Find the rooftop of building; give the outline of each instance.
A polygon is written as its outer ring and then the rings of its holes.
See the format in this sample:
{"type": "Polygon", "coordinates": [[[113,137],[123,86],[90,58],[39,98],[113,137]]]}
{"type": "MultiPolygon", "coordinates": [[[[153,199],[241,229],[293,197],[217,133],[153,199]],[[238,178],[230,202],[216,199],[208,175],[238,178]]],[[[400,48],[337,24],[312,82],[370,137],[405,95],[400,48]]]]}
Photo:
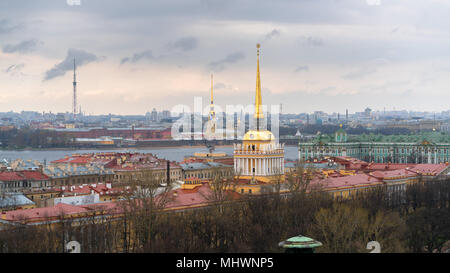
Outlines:
{"type": "MultiPolygon", "coordinates": [[[[198,187],[191,189],[177,189],[169,192],[167,196],[168,196],[168,201],[166,204],[165,208],[170,209],[192,207],[206,205],[211,202],[215,202],[213,191],[209,183],[202,183],[202,185],[198,187]]],[[[225,192],[231,200],[238,199],[241,195],[233,191],[229,190],[225,192]]]]}
{"type": "Polygon", "coordinates": [[[369,170],[373,171],[378,170],[390,170],[403,169],[407,167],[411,167],[417,164],[412,163],[378,163],[372,162],[367,165],[366,169],[369,170]]]}
{"type": "Polygon", "coordinates": [[[20,193],[0,193],[0,208],[10,207],[15,206],[34,205],[35,203],[26,197],[24,194],[20,193]]]}
{"type": "Polygon", "coordinates": [[[383,171],[379,171],[379,170],[369,173],[369,175],[378,179],[383,180],[389,180],[406,178],[411,177],[416,177],[417,173],[408,169],[409,168],[404,168],[406,169],[400,169],[383,171]]]}
{"type": "Polygon", "coordinates": [[[87,212],[88,210],[82,206],[77,206],[60,203],[52,207],[36,208],[24,210],[17,210],[4,212],[2,216],[2,220],[13,221],[32,221],[41,219],[59,217],[64,215],[68,215],[68,216],[87,212]]]}
{"type": "MultiPolygon", "coordinates": [[[[305,162],[301,164],[301,167],[305,168],[318,169],[335,169],[337,168],[337,164],[333,164],[332,162],[328,162],[327,160],[322,160],[324,161],[314,162],[305,162]]],[[[285,168],[296,168],[298,165],[298,163],[294,161],[285,161],[285,168]]]]}
{"type": "Polygon", "coordinates": [[[60,128],[54,129],[55,131],[64,132],[87,132],[95,130],[119,131],[125,131],[130,130],[130,131],[134,129],[136,131],[163,131],[168,130],[168,128],[160,127],[147,127],[149,128],[141,127],[135,127],[137,128],[129,127],[108,128],[100,127],[91,127],[89,128],[60,128]]]}
{"type": "Polygon", "coordinates": [[[111,183],[96,183],[94,184],[90,184],[76,185],[68,186],[54,187],[53,190],[59,192],[65,196],[76,195],[85,195],[95,193],[101,195],[112,195],[123,194],[129,191],[129,187],[125,188],[119,187],[115,187],[113,188],[111,183]]]}
{"type": "Polygon", "coordinates": [[[181,163],[180,165],[183,170],[198,170],[214,168],[228,168],[232,167],[232,166],[217,162],[191,162],[187,163],[181,163]]]}
{"type": "Polygon", "coordinates": [[[442,174],[446,174],[450,168],[450,164],[401,164],[379,163],[361,164],[365,161],[357,160],[347,157],[340,157],[341,160],[345,160],[347,162],[356,162],[359,164],[352,164],[345,167],[350,167],[343,170],[339,170],[321,169],[323,170],[316,169],[313,173],[313,178],[312,185],[320,185],[325,188],[356,187],[367,185],[375,185],[378,183],[388,182],[395,180],[418,178],[422,176],[429,177],[435,177],[442,174]]]}
{"type": "Polygon", "coordinates": [[[326,189],[334,188],[351,187],[359,187],[364,185],[371,186],[377,185],[382,183],[381,179],[362,173],[358,174],[338,177],[330,177],[323,179],[314,179],[311,184],[316,186],[320,186],[326,189]]]}
{"type": "MultiPolygon", "coordinates": [[[[85,216],[92,212],[104,211],[107,214],[115,214],[123,212],[123,208],[127,206],[127,201],[118,201],[116,202],[103,202],[91,204],[79,205],[72,205],[61,203],[51,207],[38,208],[23,210],[18,210],[3,212],[0,219],[12,222],[17,222],[24,221],[29,223],[32,222],[41,222],[49,220],[56,220],[60,217],[65,216],[76,218],[85,216]]],[[[177,188],[170,191],[165,195],[158,195],[155,199],[155,203],[166,197],[168,198],[165,204],[165,209],[179,209],[194,208],[200,206],[204,206],[211,202],[214,202],[213,191],[208,183],[202,183],[201,186],[191,189],[185,189],[177,188]]],[[[227,193],[231,199],[238,199],[241,195],[232,191],[227,191],[227,193]]]]}
{"type": "MultiPolygon", "coordinates": [[[[162,169],[167,167],[167,160],[159,158],[151,153],[125,152],[108,152],[106,153],[100,153],[74,154],[58,160],[52,161],[52,163],[60,165],[64,164],[71,165],[83,165],[89,164],[93,166],[98,166],[106,168],[104,169],[121,170],[152,169],[162,169]]],[[[171,168],[180,168],[179,164],[173,161],[169,163],[171,168]]]]}
{"type": "Polygon", "coordinates": [[[25,180],[32,181],[37,181],[48,180],[49,178],[47,175],[36,170],[19,170],[17,171],[7,170],[5,171],[0,171],[0,181],[21,181],[25,180]]]}

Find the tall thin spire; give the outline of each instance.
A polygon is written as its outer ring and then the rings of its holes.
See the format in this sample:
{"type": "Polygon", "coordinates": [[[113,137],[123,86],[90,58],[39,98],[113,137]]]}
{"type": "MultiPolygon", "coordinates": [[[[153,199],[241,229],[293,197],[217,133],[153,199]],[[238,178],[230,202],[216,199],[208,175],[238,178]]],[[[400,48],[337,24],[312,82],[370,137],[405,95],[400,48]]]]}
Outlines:
{"type": "Polygon", "coordinates": [[[258,43],[256,47],[257,47],[257,70],[256,87],[255,106],[255,112],[254,117],[256,118],[257,130],[259,130],[260,124],[260,119],[263,119],[264,117],[262,109],[261,85],[260,74],[259,60],[260,50],[260,44],[258,43]]]}
{"type": "Polygon", "coordinates": [[[77,108],[77,101],[76,86],[77,82],[76,81],[76,68],[75,57],[74,60],[74,67],[73,84],[73,116],[74,120],[76,118],[77,108]]]}
{"type": "Polygon", "coordinates": [[[213,108],[213,74],[211,74],[211,105],[213,108]]]}
{"type": "Polygon", "coordinates": [[[211,130],[212,133],[215,133],[215,126],[216,128],[215,119],[214,103],[213,100],[213,74],[211,74],[211,93],[210,110],[210,121],[212,121],[213,122],[211,130]]]}

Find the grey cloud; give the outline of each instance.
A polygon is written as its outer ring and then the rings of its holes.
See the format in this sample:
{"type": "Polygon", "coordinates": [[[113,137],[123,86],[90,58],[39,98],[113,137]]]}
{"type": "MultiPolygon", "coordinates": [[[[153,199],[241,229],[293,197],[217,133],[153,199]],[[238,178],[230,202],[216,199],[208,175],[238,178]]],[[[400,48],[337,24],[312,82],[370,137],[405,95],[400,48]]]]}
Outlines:
{"type": "Polygon", "coordinates": [[[272,30],[272,31],[266,34],[264,40],[269,40],[275,37],[276,37],[280,36],[281,32],[279,30],[275,29],[272,30]]]}
{"type": "Polygon", "coordinates": [[[198,44],[198,39],[194,37],[190,37],[184,37],[179,39],[173,43],[172,47],[175,49],[179,49],[183,51],[188,51],[197,48],[198,44]]]}
{"type": "Polygon", "coordinates": [[[124,64],[128,62],[133,63],[139,62],[137,61],[144,59],[151,60],[155,60],[156,58],[153,54],[151,50],[147,50],[145,51],[133,54],[133,56],[132,57],[128,57],[122,58],[121,62],[119,63],[124,64]]]}
{"type": "Polygon", "coordinates": [[[10,66],[6,69],[3,71],[7,73],[14,71],[20,70],[26,65],[23,63],[19,63],[21,64],[15,64],[10,66]]]}
{"type": "Polygon", "coordinates": [[[25,75],[20,71],[24,68],[25,64],[23,63],[18,63],[20,64],[15,64],[11,65],[3,71],[8,74],[12,76],[21,75],[25,75]]]}
{"type": "Polygon", "coordinates": [[[0,34],[3,34],[11,32],[20,28],[21,28],[22,25],[12,25],[9,20],[3,19],[1,20],[0,21],[0,34]]]}
{"type": "Polygon", "coordinates": [[[303,66],[298,66],[295,70],[295,72],[305,71],[309,71],[309,67],[305,65],[301,65],[303,66]]]}
{"type": "Polygon", "coordinates": [[[8,44],[3,47],[3,52],[6,53],[28,53],[34,51],[38,46],[39,45],[43,43],[36,39],[29,39],[31,40],[26,40],[21,42],[17,44],[8,44]]]}
{"type": "MultiPolygon", "coordinates": [[[[381,10],[377,7],[367,5],[367,0],[353,1],[320,0],[310,1],[259,1],[255,0],[241,1],[232,0],[172,1],[163,0],[143,1],[132,1],[133,4],[124,5],[123,1],[117,0],[109,0],[107,5],[102,1],[87,1],[86,6],[83,2],[81,7],[84,11],[94,14],[98,14],[110,18],[133,18],[142,17],[147,18],[167,16],[175,19],[182,18],[208,19],[212,18],[220,20],[238,20],[298,22],[329,24],[350,24],[360,21],[367,23],[378,22],[380,17],[380,13],[384,12],[390,16],[383,17],[387,21],[384,23],[393,25],[404,20],[421,23],[426,26],[433,25],[448,27],[448,22],[446,16],[450,10],[449,5],[441,3],[445,1],[428,1],[424,4],[419,1],[410,1],[399,9],[399,1],[383,1],[381,10]],[[422,16],[415,18],[410,18],[411,11],[419,10],[422,16]],[[432,18],[435,20],[426,20],[430,14],[440,14],[432,18]]],[[[64,0],[57,5],[54,0],[41,0],[39,1],[0,1],[0,13],[4,10],[9,14],[13,13],[24,17],[30,14],[47,14],[56,11],[67,11],[68,7],[64,0]]]]}
{"type": "Polygon", "coordinates": [[[209,64],[209,68],[210,68],[215,71],[221,71],[225,69],[226,68],[225,65],[235,63],[245,58],[245,54],[242,52],[236,52],[226,56],[226,57],[220,60],[211,62],[209,64]]]}
{"type": "Polygon", "coordinates": [[[50,70],[46,71],[45,75],[44,80],[49,80],[57,77],[62,76],[68,71],[73,70],[73,63],[75,58],[77,68],[78,67],[85,65],[92,62],[100,60],[100,58],[93,54],[82,50],[74,49],[69,49],[66,58],[61,62],[55,65],[50,70]]]}

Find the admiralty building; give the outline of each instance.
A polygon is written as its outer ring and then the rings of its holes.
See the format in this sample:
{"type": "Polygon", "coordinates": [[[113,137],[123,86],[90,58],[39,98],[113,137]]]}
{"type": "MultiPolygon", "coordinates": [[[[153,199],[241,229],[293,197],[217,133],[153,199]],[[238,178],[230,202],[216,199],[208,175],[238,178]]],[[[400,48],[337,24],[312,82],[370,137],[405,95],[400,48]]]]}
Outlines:
{"type": "Polygon", "coordinates": [[[367,135],[355,136],[349,140],[346,131],[341,128],[332,136],[319,134],[312,140],[307,141],[300,139],[298,147],[299,155],[299,159],[305,161],[310,161],[321,160],[328,156],[350,156],[367,162],[388,163],[446,163],[450,161],[450,136],[439,132],[435,132],[413,135],[395,135],[391,136],[375,135],[367,135]]]}

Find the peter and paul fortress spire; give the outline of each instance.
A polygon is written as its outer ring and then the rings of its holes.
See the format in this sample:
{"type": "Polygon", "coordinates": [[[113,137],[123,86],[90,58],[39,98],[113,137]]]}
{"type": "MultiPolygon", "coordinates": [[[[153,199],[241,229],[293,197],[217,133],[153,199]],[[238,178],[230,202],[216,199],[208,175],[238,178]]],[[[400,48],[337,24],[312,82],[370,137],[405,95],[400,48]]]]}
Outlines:
{"type": "Polygon", "coordinates": [[[210,121],[213,122],[214,122],[212,126],[211,131],[214,135],[215,131],[215,115],[213,99],[213,74],[211,74],[211,92],[210,109],[210,121]]]}
{"type": "Polygon", "coordinates": [[[211,74],[211,107],[213,107],[213,74],[211,74]]]}

